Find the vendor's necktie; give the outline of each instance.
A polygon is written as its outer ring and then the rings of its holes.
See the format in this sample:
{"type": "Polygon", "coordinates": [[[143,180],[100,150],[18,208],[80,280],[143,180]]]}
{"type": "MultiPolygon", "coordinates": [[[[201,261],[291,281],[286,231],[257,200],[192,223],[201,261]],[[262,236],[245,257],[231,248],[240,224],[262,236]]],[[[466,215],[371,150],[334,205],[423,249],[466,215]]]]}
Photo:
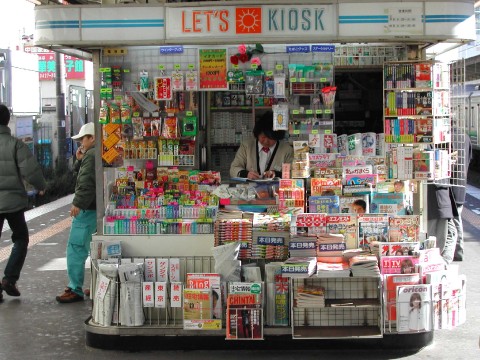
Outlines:
{"type": "Polygon", "coordinates": [[[269,147],[262,147],[262,151],[268,154],[270,149],[269,147]]]}

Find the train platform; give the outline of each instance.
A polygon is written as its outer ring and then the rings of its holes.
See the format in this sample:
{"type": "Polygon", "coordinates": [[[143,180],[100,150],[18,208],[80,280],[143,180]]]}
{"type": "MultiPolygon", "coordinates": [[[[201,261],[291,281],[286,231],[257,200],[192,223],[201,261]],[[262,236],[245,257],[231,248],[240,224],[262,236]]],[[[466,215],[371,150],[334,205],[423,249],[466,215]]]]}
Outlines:
{"type": "MultiPolygon", "coordinates": [[[[467,277],[467,323],[452,330],[434,331],[432,344],[416,351],[404,350],[398,345],[395,350],[383,348],[360,349],[354,346],[354,341],[345,340],[338,349],[325,349],[295,350],[279,350],[274,348],[266,350],[252,350],[249,342],[245,342],[242,350],[207,350],[185,351],[180,350],[150,351],[138,349],[134,352],[122,350],[102,350],[86,346],[85,321],[89,318],[92,305],[91,300],[70,304],[58,304],[54,297],[61,293],[67,283],[65,251],[71,220],[68,214],[73,196],[69,196],[26,212],[30,235],[29,253],[18,286],[22,296],[15,298],[4,294],[4,300],[0,305],[0,360],[49,359],[142,359],[258,359],[262,358],[289,359],[295,358],[310,359],[358,359],[362,358],[379,359],[470,359],[479,358],[480,288],[480,272],[478,268],[480,257],[480,189],[469,185],[466,205],[463,214],[466,248],[466,257],[464,262],[454,262],[467,277]]],[[[11,231],[5,223],[0,240],[0,269],[2,273],[11,248],[11,231]]],[[[87,269],[85,283],[88,287],[90,276],[87,269]]]]}

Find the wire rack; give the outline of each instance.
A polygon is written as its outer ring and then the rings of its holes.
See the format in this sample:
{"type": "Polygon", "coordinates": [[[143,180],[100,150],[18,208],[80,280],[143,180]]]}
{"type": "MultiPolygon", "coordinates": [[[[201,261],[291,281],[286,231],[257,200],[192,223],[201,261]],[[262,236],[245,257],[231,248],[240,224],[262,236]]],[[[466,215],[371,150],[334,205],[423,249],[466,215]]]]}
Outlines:
{"type": "Polygon", "coordinates": [[[380,289],[382,281],[378,278],[309,278],[307,279],[292,279],[292,286],[292,325],[294,338],[312,338],[362,336],[370,337],[381,336],[382,312],[380,289]],[[324,288],[325,306],[313,307],[299,307],[295,301],[299,287],[324,288]]]}
{"type": "MultiPolygon", "coordinates": [[[[183,328],[183,307],[171,307],[171,302],[170,283],[167,283],[167,296],[165,308],[149,307],[143,307],[143,314],[145,318],[143,326],[168,327],[183,328]]],[[[175,259],[179,259],[180,269],[180,281],[185,285],[187,273],[214,273],[214,261],[213,257],[175,257],[175,259]]],[[[113,316],[111,326],[120,326],[118,314],[119,314],[121,305],[120,300],[120,288],[124,285],[117,279],[115,283],[117,291],[115,293],[116,298],[114,302],[113,316]]],[[[92,289],[97,289],[99,278],[98,260],[92,260],[92,289]]],[[[133,258],[134,262],[140,262],[144,260],[143,258],[133,258]]],[[[168,259],[173,259],[173,257],[160,256],[157,258],[168,259]]],[[[149,259],[156,259],[156,257],[149,257],[149,259]]],[[[93,291],[92,296],[96,297],[93,291]]],[[[95,323],[95,316],[92,321],[95,323]]]]}

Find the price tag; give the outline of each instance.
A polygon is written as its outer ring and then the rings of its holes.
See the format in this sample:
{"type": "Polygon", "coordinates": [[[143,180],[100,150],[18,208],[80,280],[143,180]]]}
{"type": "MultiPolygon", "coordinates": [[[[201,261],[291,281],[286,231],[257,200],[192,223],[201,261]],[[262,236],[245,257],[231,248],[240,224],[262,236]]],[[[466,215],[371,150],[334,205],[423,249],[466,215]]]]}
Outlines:
{"type": "Polygon", "coordinates": [[[300,82],[306,82],[306,78],[300,78],[300,82]]]}
{"type": "Polygon", "coordinates": [[[327,82],[327,78],[320,78],[320,82],[327,82]]]}
{"type": "Polygon", "coordinates": [[[290,78],[290,82],[295,83],[293,82],[297,82],[297,78],[290,78]]]}
{"type": "Polygon", "coordinates": [[[164,69],[165,71],[165,66],[163,65],[158,65],[158,69],[163,71],[164,69]]]}
{"type": "Polygon", "coordinates": [[[275,67],[276,70],[283,70],[283,65],[281,64],[277,64],[275,67]]]}
{"type": "Polygon", "coordinates": [[[313,110],[312,109],[308,109],[307,111],[306,109],[306,114],[313,114],[313,110]]]}
{"type": "Polygon", "coordinates": [[[238,69],[239,67],[239,65],[238,64],[234,64],[233,67],[234,69],[238,69]]]}
{"type": "Polygon", "coordinates": [[[140,115],[140,113],[138,112],[133,112],[133,116],[135,117],[139,117],[140,115]]]}
{"type": "Polygon", "coordinates": [[[331,134],[331,130],[325,130],[325,134],[331,134]]]}
{"type": "Polygon", "coordinates": [[[325,114],[331,114],[332,112],[332,110],[326,109],[325,112],[325,114]]]}
{"type": "Polygon", "coordinates": [[[312,130],[311,129],[311,134],[318,134],[318,130],[316,129],[312,130]]]}
{"type": "Polygon", "coordinates": [[[180,70],[181,69],[181,65],[179,64],[174,64],[174,69],[176,70],[180,70]]]}
{"type": "Polygon", "coordinates": [[[296,135],[300,134],[300,130],[295,130],[294,129],[293,134],[296,135]]]}
{"type": "Polygon", "coordinates": [[[255,70],[259,67],[258,66],[257,64],[251,64],[251,68],[255,70]]]}
{"type": "Polygon", "coordinates": [[[298,110],[292,110],[292,114],[296,115],[300,114],[300,111],[298,110]]]}
{"type": "Polygon", "coordinates": [[[193,112],[191,111],[187,111],[186,114],[188,116],[192,116],[193,114],[193,112]]]}
{"type": "Polygon", "coordinates": [[[130,69],[123,69],[123,72],[126,73],[130,73],[130,69]]]}
{"type": "Polygon", "coordinates": [[[318,109],[314,111],[316,112],[314,113],[318,114],[322,114],[324,112],[320,109],[318,109]]]}
{"type": "Polygon", "coordinates": [[[110,72],[111,70],[111,68],[101,68],[100,67],[99,72],[103,73],[104,72],[110,72]]]}
{"type": "Polygon", "coordinates": [[[195,69],[195,65],[193,64],[188,64],[188,69],[193,70],[195,69]]]}
{"type": "Polygon", "coordinates": [[[273,76],[273,71],[267,71],[266,74],[268,76],[273,76]]]}

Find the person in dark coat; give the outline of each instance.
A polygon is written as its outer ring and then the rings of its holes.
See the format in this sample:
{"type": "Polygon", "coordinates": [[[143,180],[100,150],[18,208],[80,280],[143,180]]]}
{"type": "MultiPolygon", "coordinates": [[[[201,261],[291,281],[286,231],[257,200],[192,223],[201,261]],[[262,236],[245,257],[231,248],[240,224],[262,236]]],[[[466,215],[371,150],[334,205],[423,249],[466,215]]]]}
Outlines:
{"type": "Polygon", "coordinates": [[[458,216],[457,210],[453,196],[453,192],[449,184],[444,185],[436,184],[427,184],[427,232],[428,236],[436,236],[436,245],[439,249],[444,260],[449,265],[453,260],[457,238],[457,231],[453,221],[454,216],[458,216]]]}
{"type": "Polygon", "coordinates": [[[8,126],[10,119],[10,110],[4,105],[0,103],[0,166],[1,170],[0,177],[0,234],[6,219],[12,231],[13,248],[4,271],[4,275],[0,287],[0,301],[3,300],[3,291],[12,296],[21,296],[16,284],[19,279],[26,257],[29,241],[29,235],[24,213],[28,205],[28,198],[23,180],[34,186],[39,191],[39,195],[43,195],[46,188],[46,183],[40,166],[26,144],[12,136],[8,126]]]}
{"type": "Polygon", "coordinates": [[[454,127],[452,145],[454,151],[457,151],[456,161],[453,166],[452,179],[452,188],[455,205],[456,205],[457,213],[453,218],[453,224],[455,225],[457,233],[457,238],[454,256],[454,261],[463,261],[464,254],[463,224],[461,215],[465,201],[468,169],[473,155],[471,142],[468,135],[458,133],[454,127]]]}

